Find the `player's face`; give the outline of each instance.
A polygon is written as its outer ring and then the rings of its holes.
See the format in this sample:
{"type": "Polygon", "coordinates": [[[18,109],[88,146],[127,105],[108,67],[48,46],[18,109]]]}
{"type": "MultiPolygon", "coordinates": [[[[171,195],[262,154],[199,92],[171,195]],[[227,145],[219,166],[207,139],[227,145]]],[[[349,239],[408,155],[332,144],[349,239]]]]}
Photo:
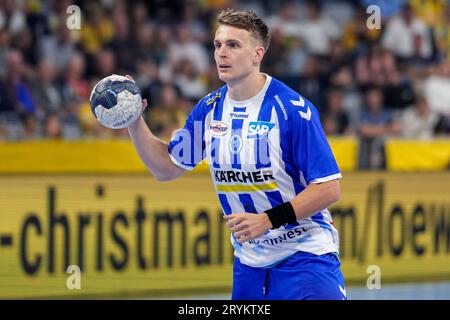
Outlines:
{"type": "Polygon", "coordinates": [[[220,25],[215,34],[214,44],[215,50],[214,55],[218,72],[219,78],[226,83],[232,83],[244,78],[256,70],[259,72],[259,66],[264,53],[264,49],[258,41],[253,37],[249,31],[226,25],[220,25]]]}

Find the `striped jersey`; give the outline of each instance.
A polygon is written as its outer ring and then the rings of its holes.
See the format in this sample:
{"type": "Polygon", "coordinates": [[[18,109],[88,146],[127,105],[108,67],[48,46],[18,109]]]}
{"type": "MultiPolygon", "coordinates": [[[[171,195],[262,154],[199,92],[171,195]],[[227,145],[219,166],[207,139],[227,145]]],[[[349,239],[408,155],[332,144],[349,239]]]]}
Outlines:
{"type": "MultiPolygon", "coordinates": [[[[278,80],[266,74],[266,84],[256,96],[244,101],[233,101],[227,93],[227,85],[200,100],[188,117],[185,126],[174,134],[168,146],[169,154],[172,161],[181,168],[191,170],[205,158],[209,164],[212,179],[224,214],[239,213],[251,213],[258,214],[292,199],[311,183],[319,183],[340,178],[341,174],[321,126],[317,110],[310,102],[278,80]]],[[[325,209],[311,217],[274,229],[268,230],[260,237],[242,244],[238,243],[232,234],[231,239],[236,255],[242,263],[254,267],[270,267],[299,251],[307,252],[319,255],[331,252],[338,252],[339,243],[337,230],[333,226],[333,222],[329,210],[325,209]]]]}

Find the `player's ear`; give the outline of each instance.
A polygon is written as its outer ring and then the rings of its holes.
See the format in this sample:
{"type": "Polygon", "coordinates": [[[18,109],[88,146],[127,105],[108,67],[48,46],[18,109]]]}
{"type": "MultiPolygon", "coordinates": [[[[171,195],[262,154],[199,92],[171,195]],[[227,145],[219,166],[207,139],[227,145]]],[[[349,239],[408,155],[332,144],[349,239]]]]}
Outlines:
{"type": "Polygon", "coordinates": [[[256,47],[255,53],[253,61],[256,65],[257,64],[261,63],[263,57],[265,53],[265,51],[264,47],[260,46],[261,47],[256,47]]]}

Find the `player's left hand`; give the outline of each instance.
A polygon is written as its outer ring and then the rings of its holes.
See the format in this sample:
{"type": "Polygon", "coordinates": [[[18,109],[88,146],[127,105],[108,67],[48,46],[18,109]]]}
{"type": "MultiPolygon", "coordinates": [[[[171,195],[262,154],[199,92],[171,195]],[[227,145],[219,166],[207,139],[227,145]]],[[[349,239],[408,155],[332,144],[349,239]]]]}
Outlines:
{"type": "Polygon", "coordinates": [[[249,213],[241,213],[239,214],[232,214],[224,216],[225,220],[227,220],[226,226],[230,229],[239,243],[243,243],[250,240],[257,238],[262,235],[269,229],[273,227],[266,213],[259,214],[249,213]]]}

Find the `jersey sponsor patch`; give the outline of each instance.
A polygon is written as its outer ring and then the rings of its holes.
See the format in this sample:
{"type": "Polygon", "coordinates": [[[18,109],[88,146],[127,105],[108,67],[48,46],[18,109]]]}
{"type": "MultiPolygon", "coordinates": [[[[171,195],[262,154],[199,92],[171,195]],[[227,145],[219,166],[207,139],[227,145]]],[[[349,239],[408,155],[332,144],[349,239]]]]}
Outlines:
{"type": "Polygon", "coordinates": [[[248,131],[247,139],[259,139],[268,134],[273,127],[275,127],[275,124],[270,122],[262,121],[258,121],[254,122],[250,122],[249,126],[248,131]]]}
{"type": "Polygon", "coordinates": [[[229,132],[230,126],[227,124],[223,122],[219,121],[212,121],[209,127],[209,132],[210,130],[211,135],[216,137],[223,136],[229,132]]]}

